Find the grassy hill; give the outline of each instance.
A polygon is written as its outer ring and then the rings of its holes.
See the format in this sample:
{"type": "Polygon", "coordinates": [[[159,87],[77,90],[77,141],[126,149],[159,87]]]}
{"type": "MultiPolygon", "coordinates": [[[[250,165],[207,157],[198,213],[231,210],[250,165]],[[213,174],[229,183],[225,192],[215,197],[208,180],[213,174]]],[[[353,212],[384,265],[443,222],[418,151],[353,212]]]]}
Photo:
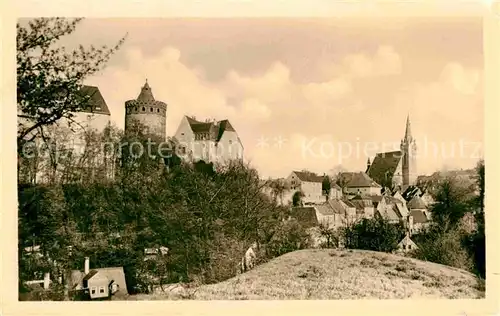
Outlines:
{"type": "Polygon", "coordinates": [[[317,249],[296,251],[274,259],[250,271],[223,282],[189,289],[173,288],[151,295],[138,295],[130,298],[137,300],[193,299],[206,300],[312,299],[386,299],[431,298],[466,299],[484,298],[484,290],[473,275],[465,271],[437,264],[385,253],[357,250],[348,250],[317,249]]]}

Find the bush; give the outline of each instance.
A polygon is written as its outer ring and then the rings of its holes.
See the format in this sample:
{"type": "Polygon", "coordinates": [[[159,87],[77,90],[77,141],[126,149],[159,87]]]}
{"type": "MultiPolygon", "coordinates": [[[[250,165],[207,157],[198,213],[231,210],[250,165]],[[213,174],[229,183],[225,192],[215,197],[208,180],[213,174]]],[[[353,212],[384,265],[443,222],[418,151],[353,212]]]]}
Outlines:
{"type": "Polygon", "coordinates": [[[462,242],[463,242],[463,235],[461,231],[457,229],[453,229],[446,232],[431,231],[427,232],[419,238],[418,247],[420,247],[410,254],[415,258],[422,260],[433,262],[458,268],[468,271],[473,270],[473,262],[462,242]]]}
{"type": "Polygon", "coordinates": [[[291,219],[285,221],[280,224],[271,240],[267,245],[267,255],[272,258],[282,255],[286,253],[310,247],[311,243],[310,236],[305,230],[299,223],[296,219],[291,219]]]}
{"type": "Polygon", "coordinates": [[[350,226],[343,229],[342,235],[345,247],[353,249],[361,249],[386,252],[391,252],[397,249],[397,245],[401,241],[405,234],[405,230],[402,224],[393,224],[382,218],[375,218],[371,219],[364,219],[350,226]]]}

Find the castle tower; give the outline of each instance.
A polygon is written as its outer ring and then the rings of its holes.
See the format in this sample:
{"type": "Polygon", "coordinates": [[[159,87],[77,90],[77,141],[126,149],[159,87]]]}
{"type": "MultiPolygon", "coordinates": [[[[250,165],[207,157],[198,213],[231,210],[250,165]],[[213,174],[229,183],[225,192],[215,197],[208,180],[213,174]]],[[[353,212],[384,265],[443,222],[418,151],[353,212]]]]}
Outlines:
{"type": "Polygon", "coordinates": [[[416,162],[417,148],[415,140],[412,136],[411,131],[411,125],[409,115],[407,117],[405,134],[404,139],[401,140],[401,144],[400,148],[402,153],[403,159],[402,163],[403,185],[404,189],[410,185],[414,185],[416,180],[417,174],[417,167],[416,162]]]}
{"type": "Polygon", "coordinates": [[[161,141],[165,141],[166,137],[166,118],[167,104],[163,102],[154,99],[151,89],[146,79],[145,85],[141,89],[141,91],[136,100],[129,100],[125,102],[126,113],[125,118],[125,130],[132,125],[134,120],[144,125],[148,132],[158,137],[161,141]]]}

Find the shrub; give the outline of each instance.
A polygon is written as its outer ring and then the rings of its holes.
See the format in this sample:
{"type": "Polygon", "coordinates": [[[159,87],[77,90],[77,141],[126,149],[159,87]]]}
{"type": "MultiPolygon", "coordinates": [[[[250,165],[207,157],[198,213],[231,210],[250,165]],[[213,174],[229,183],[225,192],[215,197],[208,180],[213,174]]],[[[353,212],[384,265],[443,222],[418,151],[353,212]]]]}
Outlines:
{"type": "Polygon", "coordinates": [[[277,230],[267,245],[267,255],[272,258],[282,255],[289,252],[310,247],[311,243],[310,236],[305,230],[299,223],[296,219],[291,219],[281,223],[277,229],[277,230]]]}
{"type": "Polygon", "coordinates": [[[446,232],[439,232],[431,231],[420,237],[421,242],[418,243],[419,248],[412,252],[411,255],[417,259],[429,261],[454,267],[469,271],[471,271],[473,267],[473,262],[462,242],[462,234],[457,228],[446,232]]]}

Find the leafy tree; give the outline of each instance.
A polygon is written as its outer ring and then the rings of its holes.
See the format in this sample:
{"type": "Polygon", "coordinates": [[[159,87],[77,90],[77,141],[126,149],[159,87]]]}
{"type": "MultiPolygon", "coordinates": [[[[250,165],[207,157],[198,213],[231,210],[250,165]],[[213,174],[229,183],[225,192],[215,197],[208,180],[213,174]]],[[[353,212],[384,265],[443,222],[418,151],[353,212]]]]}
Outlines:
{"type": "Polygon", "coordinates": [[[302,191],[297,191],[293,194],[292,199],[292,205],[295,206],[302,206],[302,198],[304,197],[304,193],[303,195],[302,191]]]}
{"type": "Polygon", "coordinates": [[[328,200],[329,198],[329,197],[331,186],[331,181],[329,176],[325,175],[322,182],[322,192],[324,192],[327,197],[328,200]]]}
{"type": "Polygon", "coordinates": [[[473,193],[473,188],[467,183],[461,181],[454,177],[447,177],[439,184],[435,197],[435,202],[432,208],[432,214],[434,223],[444,231],[457,227],[460,221],[466,212],[470,211],[470,200],[473,193]]]}
{"type": "Polygon", "coordinates": [[[17,100],[19,121],[17,138],[19,151],[26,142],[40,135],[42,128],[53,124],[62,118],[67,118],[71,123],[74,112],[88,107],[90,96],[81,94],[83,80],[103,69],[110,58],[122,45],[125,38],[120,39],[117,44],[110,48],[106,46],[85,48],[81,46],[73,51],[67,51],[65,47],[61,47],[58,42],[61,38],[74,32],[77,26],[83,20],[79,18],[71,20],[63,18],[39,18],[30,20],[26,26],[17,23],[17,100]]]}

